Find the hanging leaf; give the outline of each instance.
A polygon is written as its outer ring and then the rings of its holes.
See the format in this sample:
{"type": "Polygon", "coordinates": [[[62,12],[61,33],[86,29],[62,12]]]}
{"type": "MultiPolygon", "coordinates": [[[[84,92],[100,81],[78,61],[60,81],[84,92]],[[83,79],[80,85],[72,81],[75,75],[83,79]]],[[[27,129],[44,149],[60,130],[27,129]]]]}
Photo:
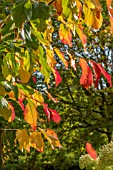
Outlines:
{"type": "Polygon", "coordinates": [[[112,4],[112,0],[106,0],[108,11],[109,16],[110,20],[111,28],[111,33],[113,33],[113,11],[112,4]]]}
{"type": "Polygon", "coordinates": [[[38,111],[37,113],[36,106],[36,102],[31,99],[27,99],[28,102],[25,108],[24,113],[24,118],[26,122],[30,124],[32,129],[35,131],[36,131],[37,125],[38,111]]]}
{"type": "Polygon", "coordinates": [[[40,132],[30,132],[29,140],[30,144],[30,146],[36,149],[37,151],[42,152],[44,151],[44,142],[40,132]]]}
{"type": "Polygon", "coordinates": [[[53,98],[52,96],[48,91],[44,90],[47,94],[49,99],[50,99],[56,103],[58,103],[59,102],[57,98],[53,98]]]}
{"type": "Polygon", "coordinates": [[[6,92],[4,85],[0,84],[0,96],[3,96],[6,92]]]}
{"type": "Polygon", "coordinates": [[[83,33],[83,30],[82,25],[76,25],[76,31],[80,38],[80,39],[82,42],[84,49],[84,51],[86,51],[86,47],[87,39],[86,35],[83,33]]]}
{"type": "Polygon", "coordinates": [[[30,0],[18,0],[20,1],[16,1],[16,2],[13,6],[12,13],[15,23],[16,26],[20,28],[21,28],[21,27],[24,21],[25,23],[26,19],[28,21],[31,19],[32,15],[32,4],[30,0]]]}
{"type": "Polygon", "coordinates": [[[55,147],[62,148],[62,147],[59,140],[57,135],[54,130],[48,129],[47,128],[46,132],[48,136],[52,141],[53,146],[55,147]]]}
{"type": "Polygon", "coordinates": [[[11,122],[15,119],[15,113],[14,106],[10,103],[12,102],[8,102],[8,107],[11,111],[12,112],[11,116],[8,121],[11,122]]]}
{"type": "Polygon", "coordinates": [[[18,140],[20,147],[20,149],[24,149],[23,148],[27,150],[27,149],[29,142],[29,138],[26,130],[24,129],[20,130],[17,130],[16,133],[16,139],[18,140]]]}
{"type": "Polygon", "coordinates": [[[46,52],[47,62],[50,67],[54,67],[57,62],[56,61],[54,57],[54,51],[49,49],[46,49],[46,52]]]}
{"type": "Polygon", "coordinates": [[[95,88],[99,87],[98,86],[98,82],[100,78],[101,74],[103,74],[107,80],[111,88],[112,84],[112,80],[111,82],[112,77],[107,73],[101,65],[102,64],[99,64],[91,60],[90,59],[90,63],[92,64],[92,67],[95,73],[95,80],[96,78],[95,83],[95,88]]]}
{"type": "Polygon", "coordinates": [[[64,64],[67,69],[68,67],[68,63],[65,58],[63,53],[57,48],[54,48],[54,50],[55,52],[64,64]]]}
{"type": "Polygon", "coordinates": [[[26,110],[25,109],[25,107],[23,103],[24,98],[18,98],[18,102],[21,107],[22,111],[26,110]]]}
{"type": "Polygon", "coordinates": [[[97,30],[101,27],[103,20],[102,13],[101,15],[102,9],[102,8],[99,2],[100,1],[94,0],[93,2],[89,0],[87,2],[86,0],[83,6],[83,11],[85,16],[84,21],[87,26],[91,27],[96,30],[97,30]]]}
{"type": "Polygon", "coordinates": [[[58,0],[53,3],[53,4],[57,12],[58,15],[59,13],[59,16],[62,12],[62,8],[63,10],[62,5],[62,0],[58,0]]]}
{"type": "Polygon", "coordinates": [[[84,88],[89,89],[90,87],[93,83],[93,76],[92,72],[85,59],[81,58],[80,57],[79,65],[81,66],[82,70],[82,74],[80,80],[80,84],[83,85],[84,88]]]}
{"type": "Polygon", "coordinates": [[[97,159],[97,155],[96,151],[95,151],[90,143],[86,143],[86,150],[89,155],[94,159],[97,159]]]}
{"type": "Polygon", "coordinates": [[[28,83],[29,80],[31,75],[30,74],[29,72],[21,67],[20,68],[18,72],[20,77],[20,78],[23,84],[24,83],[28,83]]]}
{"type": "Polygon", "coordinates": [[[4,119],[8,121],[11,116],[12,112],[11,113],[11,108],[10,110],[7,108],[1,108],[0,106],[0,116],[4,117],[4,119]]]}
{"type": "Polygon", "coordinates": [[[62,8],[63,8],[62,12],[66,19],[69,17],[71,10],[69,7],[70,1],[68,0],[62,0],[62,8]]]}
{"type": "Polygon", "coordinates": [[[56,87],[62,82],[62,79],[59,73],[55,68],[51,68],[54,76],[55,77],[56,87]]]}
{"type": "Polygon", "coordinates": [[[48,116],[48,119],[49,123],[51,119],[52,120],[56,123],[59,123],[61,119],[60,115],[58,114],[60,113],[55,112],[57,111],[49,108],[48,109],[48,105],[47,104],[43,104],[44,108],[44,113],[45,111],[46,116],[48,116]]]}
{"type": "Polygon", "coordinates": [[[72,34],[69,28],[66,28],[64,24],[60,24],[59,34],[60,40],[61,40],[63,44],[66,44],[70,46],[68,47],[72,47],[72,34]]]}

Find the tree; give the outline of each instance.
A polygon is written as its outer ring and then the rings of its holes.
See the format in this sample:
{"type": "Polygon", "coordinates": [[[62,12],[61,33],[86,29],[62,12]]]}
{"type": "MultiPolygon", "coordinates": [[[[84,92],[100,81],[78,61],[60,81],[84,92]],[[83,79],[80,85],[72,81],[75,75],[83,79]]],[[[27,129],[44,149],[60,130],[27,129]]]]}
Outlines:
{"type": "MultiPolygon", "coordinates": [[[[48,104],[44,103],[43,95],[37,90],[35,85],[36,81],[35,73],[39,71],[38,78],[42,73],[46,90],[51,87],[51,83],[50,78],[52,73],[54,77],[56,86],[58,86],[62,79],[58,71],[57,60],[57,56],[61,60],[66,68],[68,68],[68,60],[74,69],[77,68],[77,73],[80,78],[80,84],[88,90],[94,83],[95,88],[97,88],[101,74],[106,78],[109,86],[112,87],[111,77],[100,64],[92,59],[88,59],[84,57],[78,57],[79,62],[74,63],[75,61],[72,56],[71,52],[65,52],[67,57],[52,41],[52,37],[55,27],[53,24],[56,20],[58,24],[58,31],[59,38],[62,43],[72,47],[72,40],[74,36],[78,38],[79,37],[83,45],[85,53],[87,49],[86,45],[87,41],[87,36],[83,33],[91,27],[94,30],[98,30],[102,25],[103,18],[101,13],[102,11],[102,7],[99,1],[82,1],[76,0],[76,4],[72,1],[49,1],[15,0],[9,0],[5,1],[1,1],[1,9],[2,13],[1,17],[0,34],[0,49],[1,53],[0,58],[0,67],[1,71],[0,78],[0,90],[1,100],[0,115],[10,122],[17,120],[24,119],[27,124],[26,129],[22,127],[16,131],[16,139],[18,140],[21,149],[23,148],[30,152],[30,146],[40,151],[44,151],[44,142],[42,135],[48,140],[52,147],[61,147],[57,134],[51,129],[44,130],[44,120],[40,119],[44,116],[37,112],[40,106],[44,111],[48,121],[52,120],[58,124],[60,121],[60,116],[55,110],[48,107],[48,104]],[[21,110],[15,118],[15,104],[21,110]],[[30,82],[34,80],[34,85],[30,82]],[[55,56],[57,55],[55,60],[55,56]]],[[[112,31],[112,15],[111,2],[106,1],[108,9],[111,26],[111,33],[112,31]]],[[[68,84],[67,85],[69,95],[73,101],[68,84]]],[[[103,86],[105,81],[101,81],[103,86]]],[[[50,94],[50,98],[55,101],[50,94]]],[[[3,123],[2,125],[3,129],[5,127],[3,123]]],[[[91,34],[92,30],[90,30],[91,34]]]]}

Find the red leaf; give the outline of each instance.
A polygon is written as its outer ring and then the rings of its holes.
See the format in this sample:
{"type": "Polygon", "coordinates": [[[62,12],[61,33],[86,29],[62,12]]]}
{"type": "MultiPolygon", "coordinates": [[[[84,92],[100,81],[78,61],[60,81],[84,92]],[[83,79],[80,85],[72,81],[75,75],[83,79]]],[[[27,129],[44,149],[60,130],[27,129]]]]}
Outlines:
{"type": "Polygon", "coordinates": [[[61,119],[60,115],[58,114],[60,113],[55,112],[57,111],[49,108],[48,109],[48,105],[47,104],[43,104],[44,108],[44,113],[45,111],[46,116],[48,116],[48,119],[49,123],[51,119],[52,120],[56,123],[59,123],[61,119]]]}
{"type": "Polygon", "coordinates": [[[100,78],[101,72],[97,64],[98,63],[93,62],[95,61],[90,60],[90,62],[92,65],[92,67],[95,73],[95,80],[96,78],[94,85],[95,83],[95,88],[99,87],[98,86],[98,82],[100,78]]]}
{"type": "Polygon", "coordinates": [[[36,84],[37,80],[35,76],[32,76],[32,79],[35,84],[36,84]]]}
{"type": "Polygon", "coordinates": [[[82,74],[80,80],[80,84],[83,85],[84,88],[89,89],[90,87],[93,83],[93,76],[92,72],[85,59],[81,58],[80,57],[79,65],[81,66],[82,70],[82,74]]]}
{"type": "Polygon", "coordinates": [[[91,65],[92,63],[92,67],[94,70],[96,79],[95,84],[95,88],[99,87],[98,86],[98,83],[101,73],[104,75],[110,85],[111,88],[112,85],[111,76],[107,73],[101,65],[91,60],[90,61],[91,65]]]}
{"type": "Polygon", "coordinates": [[[55,68],[51,68],[55,78],[56,86],[57,87],[62,81],[62,79],[59,73],[55,68]]]}
{"type": "Polygon", "coordinates": [[[23,103],[22,103],[24,99],[25,98],[18,98],[18,102],[24,112],[25,107],[23,103]]]}
{"type": "Polygon", "coordinates": [[[86,143],[86,150],[89,155],[94,159],[97,159],[97,155],[96,151],[95,151],[90,143],[86,143]]]}
{"type": "Polygon", "coordinates": [[[98,66],[101,71],[101,72],[105,77],[110,85],[111,88],[112,85],[111,76],[108,74],[100,64],[98,64],[98,66]]]}
{"type": "Polygon", "coordinates": [[[12,122],[14,120],[15,116],[15,111],[13,105],[9,102],[8,102],[10,110],[11,108],[12,114],[10,118],[9,117],[9,122],[12,122]]]}

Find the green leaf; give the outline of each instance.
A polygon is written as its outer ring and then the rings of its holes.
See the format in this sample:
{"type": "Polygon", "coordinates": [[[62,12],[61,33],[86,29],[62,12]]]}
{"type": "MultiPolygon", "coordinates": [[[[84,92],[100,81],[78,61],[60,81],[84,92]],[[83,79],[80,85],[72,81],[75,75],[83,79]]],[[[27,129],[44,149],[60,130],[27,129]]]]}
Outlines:
{"type": "Polygon", "coordinates": [[[38,49],[39,51],[39,61],[41,65],[41,72],[44,76],[45,78],[45,82],[47,82],[49,77],[50,77],[51,73],[51,71],[50,67],[47,63],[46,57],[45,59],[44,57],[44,53],[42,45],[41,47],[40,45],[38,49]]]}
{"type": "Polygon", "coordinates": [[[0,96],[3,96],[6,92],[6,91],[3,85],[1,83],[0,86],[0,96]]]}
{"type": "Polygon", "coordinates": [[[9,111],[8,108],[0,108],[0,116],[4,117],[5,120],[9,120],[10,117],[12,113],[10,109],[9,111]]]}
{"type": "Polygon", "coordinates": [[[66,20],[69,16],[71,11],[69,7],[69,2],[71,1],[67,0],[62,0],[63,14],[66,18],[66,20]]]}
{"type": "Polygon", "coordinates": [[[15,23],[16,26],[20,28],[24,21],[25,23],[26,19],[28,21],[31,19],[32,15],[32,5],[30,0],[20,0],[16,2],[13,6],[12,13],[15,23]]]}
{"type": "Polygon", "coordinates": [[[43,2],[36,2],[33,4],[33,8],[32,19],[30,22],[34,30],[35,30],[39,31],[44,32],[47,26],[46,24],[46,20],[48,19],[50,15],[49,6],[43,2]]]}

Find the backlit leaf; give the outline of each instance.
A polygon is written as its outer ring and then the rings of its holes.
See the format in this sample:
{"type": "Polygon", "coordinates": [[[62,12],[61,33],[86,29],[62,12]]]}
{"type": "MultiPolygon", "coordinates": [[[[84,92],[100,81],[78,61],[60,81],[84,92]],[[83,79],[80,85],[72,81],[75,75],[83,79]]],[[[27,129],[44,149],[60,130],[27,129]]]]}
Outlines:
{"type": "Polygon", "coordinates": [[[15,113],[14,106],[10,103],[12,102],[8,102],[8,106],[9,110],[11,110],[12,113],[11,116],[8,121],[11,122],[15,119],[15,113]]]}
{"type": "Polygon", "coordinates": [[[44,90],[47,94],[49,98],[50,99],[54,101],[55,103],[59,102],[57,98],[53,98],[52,96],[48,91],[44,90]]]}
{"type": "Polygon", "coordinates": [[[44,143],[43,139],[41,135],[41,132],[30,132],[29,140],[30,144],[30,146],[34,148],[40,152],[43,152],[44,150],[44,143]]]}
{"type": "Polygon", "coordinates": [[[62,5],[62,0],[58,0],[53,3],[55,4],[53,4],[56,10],[59,15],[62,13],[62,8],[63,10],[62,5]]]}
{"type": "Polygon", "coordinates": [[[37,124],[38,113],[36,109],[36,103],[31,99],[27,99],[28,102],[25,108],[24,113],[24,118],[27,123],[29,123],[34,131],[36,130],[37,124]]]}
{"type": "Polygon", "coordinates": [[[16,26],[20,28],[25,20],[29,21],[31,19],[32,15],[32,5],[30,0],[20,0],[16,2],[13,6],[12,13],[15,23],[16,26]]]}
{"type": "Polygon", "coordinates": [[[24,149],[22,148],[27,149],[27,145],[29,144],[29,138],[26,130],[24,129],[20,130],[17,130],[16,133],[16,139],[18,140],[20,147],[20,149],[24,149]]]}
{"type": "Polygon", "coordinates": [[[69,7],[69,5],[70,1],[68,0],[62,0],[62,2],[63,12],[62,10],[64,17],[65,15],[66,20],[69,16],[71,11],[69,7]]]}
{"type": "Polygon", "coordinates": [[[57,48],[54,48],[54,50],[55,52],[62,61],[64,64],[67,69],[68,67],[68,63],[65,58],[63,53],[57,48]]]}
{"type": "Polygon", "coordinates": [[[96,151],[95,151],[90,143],[86,143],[86,150],[89,155],[94,159],[97,159],[97,155],[96,151]]]}
{"type": "Polygon", "coordinates": [[[82,42],[84,49],[85,52],[86,50],[86,48],[87,38],[83,31],[82,25],[76,25],[76,31],[80,38],[82,42]]]}
{"type": "Polygon", "coordinates": [[[23,83],[27,83],[29,81],[30,77],[31,76],[29,72],[21,67],[20,68],[18,72],[20,77],[20,78],[22,82],[23,83]]]}
{"type": "Polygon", "coordinates": [[[111,31],[113,34],[113,11],[112,4],[112,0],[106,0],[108,10],[110,21],[111,27],[111,31]]]}
{"type": "Polygon", "coordinates": [[[23,103],[24,98],[18,98],[18,102],[21,107],[21,108],[24,112],[25,107],[23,103]]]}
{"type": "Polygon", "coordinates": [[[5,88],[1,83],[0,85],[0,96],[3,96],[6,92],[5,88]]]}
{"type": "Polygon", "coordinates": [[[7,108],[1,108],[0,106],[0,116],[4,117],[4,119],[8,121],[11,116],[12,112],[11,113],[11,108],[10,110],[7,108]]]}
{"type": "Polygon", "coordinates": [[[55,68],[51,68],[54,76],[55,77],[56,87],[62,82],[62,79],[59,73],[55,68]]]}
{"type": "Polygon", "coordinates": [[[84,88],[89,89],[90,87],[93,83],[93,76],[92,72],[85,59],[81,58],[80,57],[79,65],[81,66],[82,70],[82,74],[80,80],[80,84],[83,85],[84,88]]]}
{"type": "Polygon", "coordinates": [[[96,77],[95,84],[95,88],[99,87],[98,86],[98,82],[100,78],[101,74],[103,74],[107,80],[111,88],[112,84],[111,78],[112,78],[104,69],[101,65],[101,64],[95,62],[91,60],[90,59],[90,63],[92,64],[92,67],[95,73],[95,79],[96,77]]]}
{"type": "Polygon", "coordinates": [[[60,24],[59,34],[60,40],[61,40],[63,44],[68,44],[70,48],[71,46],[72,48],[72,34],[70,30],[70,29],[65,27],[64,24],[60,24]]]}
{"type": "Polygon", "coordinates": [[[49,49],[46,49],[46,52],[47,62],[49,66],[54,67],[57,62],[56,61],[54,57],[54,51],[49,49]]]}

